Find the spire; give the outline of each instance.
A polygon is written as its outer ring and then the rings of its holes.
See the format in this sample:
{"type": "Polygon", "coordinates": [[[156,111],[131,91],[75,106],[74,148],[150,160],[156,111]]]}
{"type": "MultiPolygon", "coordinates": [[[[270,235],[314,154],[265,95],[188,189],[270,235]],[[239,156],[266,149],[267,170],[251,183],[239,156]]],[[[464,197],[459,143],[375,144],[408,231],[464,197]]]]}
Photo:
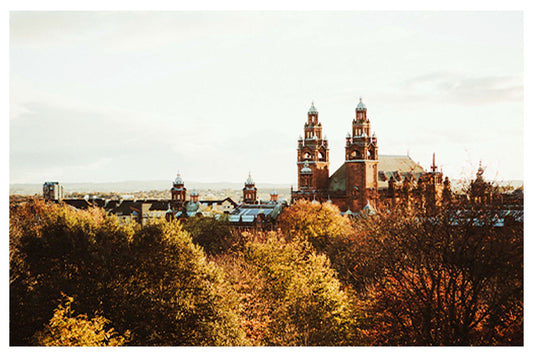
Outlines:
{"type": "Polygon", "coordinates": [[[310,109],[309,107],[308,114],[318,114],[318,112],[315,106],[314,107],[314,102],[313,100],[310,109]]]}
{"type": "Polygon", "coordinates": [[[249,170],[249,175],[246,181],[245,180],[245,184],[251,185],[254,184],[253,180],[251,176],[251,172],[249,170]]]}
{"type": "Polygon", "coordinates": [[[476,175],[478,178],[482,178],[482,177],[484,173],[484,169],[482,165],[482,161],[480,159],[479,164],[478,170],[476,175]]]}
{"type": "Polygon", "coordinates": [[[431,165],[432,172],[436,172],[437,168],[436,164],[435,163],[435,153],[433,153],[433,157],[432,166],[431,165]]]}

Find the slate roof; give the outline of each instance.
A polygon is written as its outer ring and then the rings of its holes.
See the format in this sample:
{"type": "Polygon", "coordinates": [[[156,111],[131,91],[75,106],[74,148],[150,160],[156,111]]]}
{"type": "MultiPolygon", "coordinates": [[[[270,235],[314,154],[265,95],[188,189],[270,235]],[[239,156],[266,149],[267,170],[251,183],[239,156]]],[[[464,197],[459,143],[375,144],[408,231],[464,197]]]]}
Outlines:
{"type": "Polygon", "coordinates": [[[236,208],[237,205],[238,204],[229,197],[228,197],[220,200],[200,200],[198,201],[202,204],[206,204],[209,206],[210,206],[216,203],[217,205],[221,205],[223,202],[227,201],[236,208]]]}
{"type": "MultiPolygon", "coordinates": [[[[422,166],[413,161],[408,155],[379,155],[378,168],[378,189],[384,189],[388,187],[388,181],[390,177],[398,173],[398,178],[402,180],[407,176],[411,175],[414,179],[418,179],[425,171],[422,166]]],[[[329,178],[329,184],[328,191],[345,191],[346,181],[345,173],[346,173],[345,163],[329,178]]]]}
{"type": "Polygon", "coordinates": [[[63,201],[64,203],[77,209],[84,209],[84,210],[88,209],[89,205],[89,201],[88,203],[85,199],[64,199],[63,201]]]}
{"type": "Polygon", "coordinates": [[[416,180],[425,173],[424,168],[415,162],[407,155],[380,155],[378,165],[378,189],[387,188],[388,186],[388,181],[391,176],[395,176],[397,180],[404,180],[406,176],[410,176],[416,180]]]}
{"type": "Polygon", "coordinates": [[[167,211],[170,201],[168,200],[160,200],[152,202],[151,202],[152,204],[149,210],[152,211],[167,211]]]}
{"type": "Polygon", "coordinates": [[[124,200],[114,208],[107,211],[109,212],[118,215],[128,215],[132,214],[136,211],[140,211],[142,207],[143,201],[124,200]]]}

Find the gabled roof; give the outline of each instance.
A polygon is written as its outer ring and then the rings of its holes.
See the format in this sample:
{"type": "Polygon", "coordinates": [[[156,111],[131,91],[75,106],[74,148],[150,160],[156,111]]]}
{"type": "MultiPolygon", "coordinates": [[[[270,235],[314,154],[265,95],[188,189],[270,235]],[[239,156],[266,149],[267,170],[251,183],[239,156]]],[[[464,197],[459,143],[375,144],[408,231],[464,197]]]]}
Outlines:
{"type": "Polygon", "coordinates": [[[413,161],[409,156],[405,155],[379,155],[378,171],[391,172],[399,171],[400,172],[411,172],[415,173],[419,172],[421,173],[425,172],[422,166],[413,161]]]}
{"type": "Polygon", "coordinates": [[[120,201],[116,200],[109,200],[105,205],[105,209],[109,211],[117,207],[120,201]]]}
{"type": "Polygon", "coordinates": [[[140,210],[141,208],[141,202],[136,202],[132,200],[123,200],[117,207],[110,211],[113,213],[119,215],[128,215],[132,214],[135,210],[135,209],[140,210]]]}
{"type": "Polygon", "coordinates": [[[388,187],[388,181],[391,176],[403,181],[408,176],[411,178],[416,180],[425,173],[424,168],[415,162],[407,155],[379,155],[378,172],[378,189],[382,189],[388,187]]]}
{"type": "MultiPolygon", "coordinates": [[[[411,175],[413,178],[418,179],[425,171],[422,166],[413,161],[408,155],[379,155],[378,168],[377,166],[378,174],[378,189],[380,189],[388,187],[388,181],[391,176],[398,172],[402,181],[407,176],[411,175]]],[[[329,179],[328,191],[346,191],[346,168],[345,163],[339,167],[329,179]]]]}
{"type": "Polygon", "coordinates": [[[345,174],[346,170],[345,163],[338,169],[329,179],[329,185],[328,190],[331,191],[345,191],[346,189],[346,183],[345,185],[346,179],[345,174]]]}
{"type": "Polygon", "coordinates": [[[235,206],[239,205],[236,202],[229,197],[226,197],[226,198],[219,200],[199,200],[199,202],[203,204],[208,204],[206,205],[210,206],[216,203],[218,206],[227,201],[232,205],[235,206]]]}
{"type": "Polygon", "coordinates": [[[88,203],[85,199],[64,199],[63,201],[64,203],[77,209],[88,209],[89,205],[89,201],[88,203]]]}

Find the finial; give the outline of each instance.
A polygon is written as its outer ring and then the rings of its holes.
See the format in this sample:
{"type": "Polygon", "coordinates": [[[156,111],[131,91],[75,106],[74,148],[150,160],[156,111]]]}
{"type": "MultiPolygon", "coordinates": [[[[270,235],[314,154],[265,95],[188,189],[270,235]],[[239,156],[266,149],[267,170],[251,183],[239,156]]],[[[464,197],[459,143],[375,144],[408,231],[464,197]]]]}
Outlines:
{"type": "Polygon", "coordinates": [[[433,159],[431,168],[432,170],[432,172],[436,172],[437,167],[435,163],[435,151],[433,154],[433,159]]]}
{"type": "Polygon", "coordinates": [[[362,96],[360,96],[359,99],[362,104],[362,96]]]}

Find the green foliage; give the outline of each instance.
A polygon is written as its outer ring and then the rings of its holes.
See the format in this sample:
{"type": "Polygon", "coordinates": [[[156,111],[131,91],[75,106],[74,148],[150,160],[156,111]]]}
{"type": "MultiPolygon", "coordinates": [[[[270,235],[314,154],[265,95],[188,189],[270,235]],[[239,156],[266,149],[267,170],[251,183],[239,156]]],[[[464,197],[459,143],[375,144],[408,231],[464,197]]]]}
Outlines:
{"type": "Polygon", "coordinates": [[[448,210],[431,217],[420,211],[397,211],[351,221],[341,217],[336,206],[300,201],[285,210],[280,218],[281,231],[268,233],[232,232],[227,223],[207,218],[191,218],[184,224],[154,219],[144,226],[124,224],[100,210],[76,211],[62,205],[16,201],[10,207],[10,345],[121,345],[273,345],[292,346],[315,345],[523,345],[523,225],[514,223],[495,228],[492,219],[497,212],[480,205],[471,205],[458,211],[448,210]],[[73,298],[58,307],[56,302],[64,294],[73,298]]]}
{"type": "Polygon", "coordinates": [[[286,243],[282,236],[271,233],[263,243],[254,239],[246,245],[243,255],[229,257],[219,263],[224,265],[241,296],[244,309],[243,313],[248,337],[254,345],[300,346],[319,345],[351,345],[356,344],[357,331],[355,318],[348,295],[342,291],[328,260],[324,255],[317,255],[308,243],[297,241],[286,243]]]}
{"type": "Polygon", "coordinates": [[[341,216],[338,207],[330,203],[308,202],[310,201],[301,200],[283,210],[279,219],[280,227],[283,233],[288,237],[292,239],[298,237],[304,238],[314,245],[314,247],[320,251],[325,251],[331,241],[349,235],[352,231],[350,222],[348,219],[341,216]]]}
{"type": "Polygon", "coordinates": [[[234,245],[233,236],[231,232],[229,223],[225,220],[217,219],[213,217],[191,217],[183,223],[183,229],[187,231],[192,237],[194,243],[202,246],[207,254],[217,254],[229,250],[234,245]]]}
{"type": "Polygon", "coordinates": [[[279,219],[280,228],[285,235],[290,239],[299,239],[310,242],[315,248],[319,252],[326,254],[329,258],[333,267],[338,273],[338,278],[344,283],[353,283],[352,272],[355,264],[353,251],[354,247],[353,241],[354,231],[349,219],[341,216],[338,207],[332,204],[326,203],[312,202],[300,200],[284,210],[279,219]]]}
{"type": "Polygon", "coordinates": [[[31,337],[50,320],[58,298],[63,293],[73,297],[76,310],[87,314],[98,311],[111,320],[119,333],[132,332],[130,344],[143,345],[225,345],[242,343],[242,334],[234,305],[236,301],[231,290],[216,267],[206,261],[202,249],[192,243],[191,237],[176,224],[158,220],[144,227],[119,224],[115,217],[108,216],[100,210],[78,211],[59,205],[51,205],[38,202],[12,207],[10,225],[10,341],[12,345],[25,345],[33,343],[31,337]]]}
{"type": "Polygon", "coordinates": [[[112,281],[120,252],[124,250],[132,236],[134,229],[130,226],[120,226],[115,217],[109,217],[100,210],[74,211],[62,205],[45,204],[41,201],[11,207],[10,224],[10,341],[12,345],[20,345],[29,344],[32,335],[50,320],[58,299],[62,292],[75,298],[78,311],[91,312],[97,310],[101,303],[100,296],[106,296],[108,282],[112,281]]]}
{"type": "Polygon", "coordinates": [[[123,321],[132,328],[133,335],[138,338],[137,344],[148,345],[239,345],[244,343],[244,337],[236,311],[237,303],[236,297],[230,286],[224,280],[221,271],[212,263],[208,263],[201,248],[193,244],[189,234],[181,230],[180,224],[174,221],[169,223],[163,220],[150,222],[133,236],[132,248],[136,253],[124,268],[125,275],[119,290],[125,299],[112,310],[122,311],[123,321]]]}
{"type": "Polygon", "coordinates": [[[127,341],[127,337],[121,336],[111,328],[107,330],[105,330],[110,321],[98,315],[89,320],[86,314],[81,314],[73,317],[74,311],[71,307],[73,299],[69,297],[65,297],[64,307],[61,303],[56,310],[55,308],[54,314],[48,325],[42,331],[38,331],[34,337],[36,344],[44,346],[121,346],[127,341]]]}

